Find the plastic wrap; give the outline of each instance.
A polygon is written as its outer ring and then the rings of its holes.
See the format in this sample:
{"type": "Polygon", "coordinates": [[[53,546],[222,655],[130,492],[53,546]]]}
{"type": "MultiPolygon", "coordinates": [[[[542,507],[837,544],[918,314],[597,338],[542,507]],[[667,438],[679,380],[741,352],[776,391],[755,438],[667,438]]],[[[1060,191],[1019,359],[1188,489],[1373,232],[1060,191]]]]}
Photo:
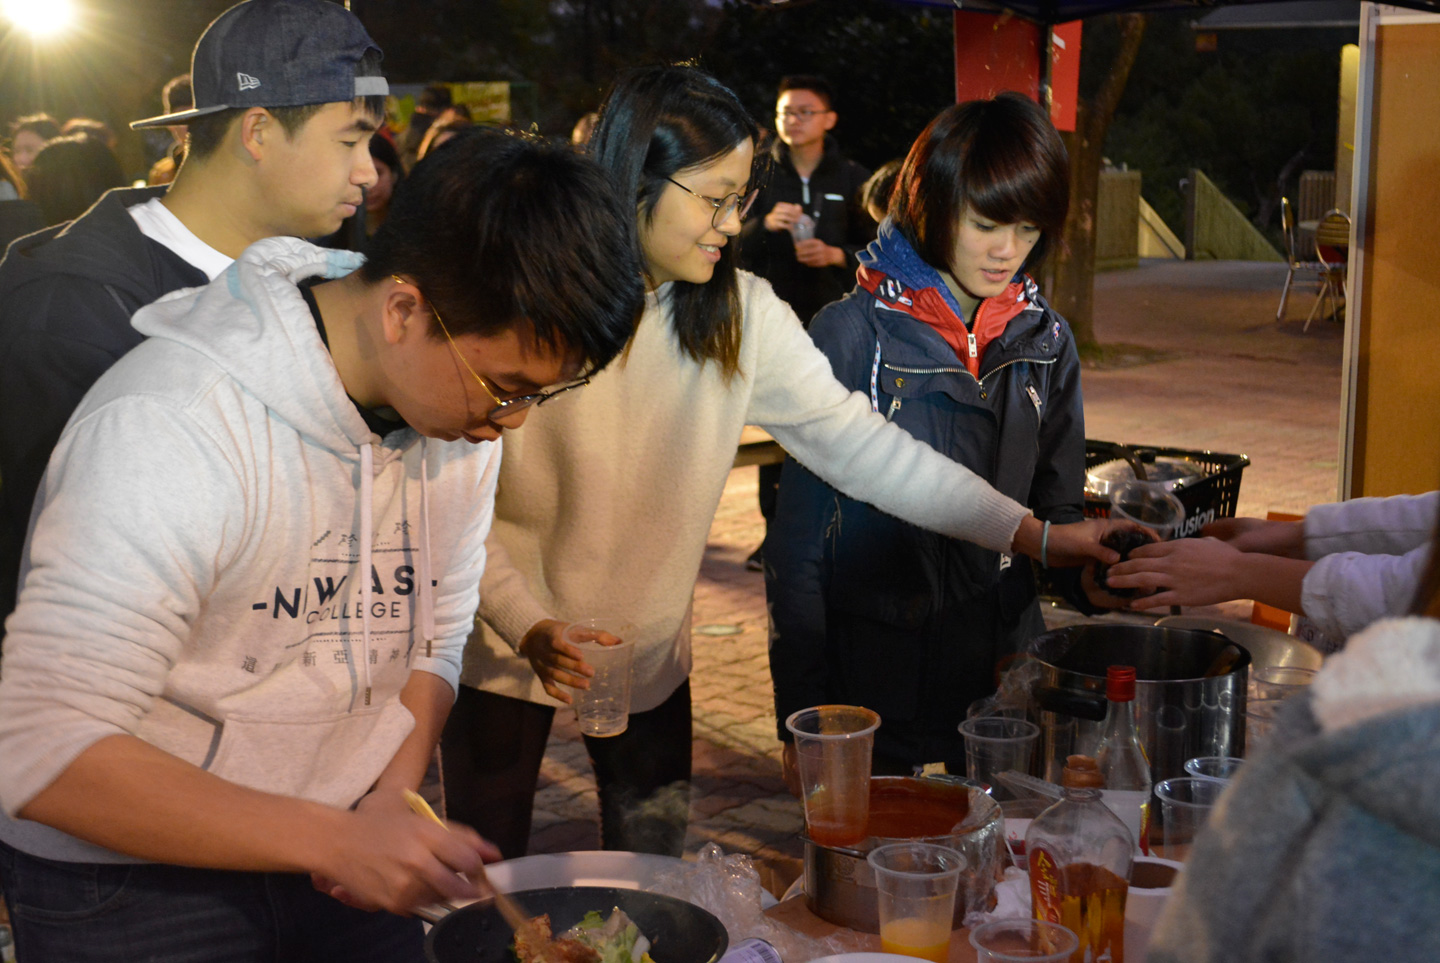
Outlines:
{"type": "Polygon", "coordinates": [[[654,892],[675,896],[702,907],[717,917],[726,928],[732,946],[745,939],[758,938],[770,942],[785,963],[802,963],[825,956],[871,949],[865,934],[844,931],[823,939],[810,937],[766,916],[762,904],[763,887],[751,857],[739,854],[726,855],[717,844],[709,843],[699,852],[697,861],[660,874],[650,889],[654,892]]]}

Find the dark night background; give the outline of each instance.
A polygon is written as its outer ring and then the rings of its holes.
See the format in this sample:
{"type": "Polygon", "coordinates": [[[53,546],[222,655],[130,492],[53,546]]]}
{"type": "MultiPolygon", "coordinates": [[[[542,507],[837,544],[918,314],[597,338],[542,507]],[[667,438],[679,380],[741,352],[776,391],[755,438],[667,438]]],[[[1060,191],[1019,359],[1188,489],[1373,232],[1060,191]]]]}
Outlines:
{"type": "MultiPolygon", "coordinates": [[[[845,152],[871,167],[904,153],[916,132],[954,97],[952,20],[948,10],[881,0],[815,0],[778,9],[720,0],[353,0],[352,8],[386,52],[386,74],[394,82],[505,80],[534,84],[533,115],[515,119],[548,134],[564,135],[579,115],[596,107],[615,72],[633,65],[692,58],[732,86],[764,124],[773,110],[775,80],[784,73],[821,72],[836,86],[841,118],[835,133],[845,152]]],[[[1224,32],[1214,53],[1196,52],[1191,12],[1151,14],[1143,45],[1105,145],[1107,158],[1144,172],[1144,196],[1174,228],[1182,219],[1178,183],[1190,166],[1205,170],[1248,215],[1273,223],[1275,203],[1303,169],[1333,169],[1340,46],[1356,39],[1353,31],[1325,29],[1224,32]]],[[[82,27],[41,48],[0,24],[0,120],[42,108],[58,116],[95,115],[121,132],[129,120],[159,112],[159,89],[166,79],[187,69],[190,49],[207,22],[231,4],[226,0],[77,0],[82,27]]],[[[1086,22],[1082,61],[1082,94],[1098,85],[1115,47],[1117,30],[1111,17],[1086,22]]],[[[120,149],[128,171],[145,169],[145,145],[127,130],[120,149]]]]}

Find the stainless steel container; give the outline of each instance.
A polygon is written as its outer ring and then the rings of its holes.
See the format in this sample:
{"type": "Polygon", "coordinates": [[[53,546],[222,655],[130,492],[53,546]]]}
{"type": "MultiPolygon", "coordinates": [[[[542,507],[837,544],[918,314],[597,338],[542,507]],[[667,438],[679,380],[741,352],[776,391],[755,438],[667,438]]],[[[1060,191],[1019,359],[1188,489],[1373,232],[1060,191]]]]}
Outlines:
{"type": "Polygon", "coordinates": [[[933,814],[936,805],[946,807],[955,816],[949,832],[932,835],[871,836],[853,849],[826,846],[804,839],[804,883],[808,907],[818,916],[833,923],[869,933],[879,933],[875,876],[866,858],[870,850],[890,842],[922,840],[957,849],[965,858],[954,918],[956,927],[961,926],[965,915],[971,910],[987,911],[992,908],[994,887],[1003,870],[1003,819],[999,805],[981,789],[955,782],[903,777],[874,777],[871,781],[871,828],[885,828],[885,812],[896,808],[895,800],[912,794],[921,798],[933,814]]]}
{"type": "Polygon", "coordinates": [[[1029,649],[1041,664],[1033,694],[1041,725],[1043,775],[1058,783],[1058,767],[1068,753],[1095,754],[1106,710],[1105,673],[1110,665],[1135,666],[1138,735],[1150,761],[1153,781],[1183,775],[1183,761],[1198,755],[1243,756],[1245,741],[1245,700],[1251,655],[1241,646],[1217,633],[1146,625],[1088,624],[1055,629],[1036,638],[1029,649]]]}

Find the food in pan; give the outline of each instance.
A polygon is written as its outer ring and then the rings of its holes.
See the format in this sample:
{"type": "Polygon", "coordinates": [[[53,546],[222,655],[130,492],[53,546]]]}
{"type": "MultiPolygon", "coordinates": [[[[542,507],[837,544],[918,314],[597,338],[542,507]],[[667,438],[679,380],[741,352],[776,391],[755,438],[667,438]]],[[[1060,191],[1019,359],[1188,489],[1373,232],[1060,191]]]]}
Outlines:
{"type": "Polygon", "coordinates": [[[648,953],[650,943],[623,911],[615,907],[607,920],[599,911],[591,911],[575,926],[553,938],[549,914],[539,915],[515,932],[514,954],[518,963],[654,963],[648,953]]]}

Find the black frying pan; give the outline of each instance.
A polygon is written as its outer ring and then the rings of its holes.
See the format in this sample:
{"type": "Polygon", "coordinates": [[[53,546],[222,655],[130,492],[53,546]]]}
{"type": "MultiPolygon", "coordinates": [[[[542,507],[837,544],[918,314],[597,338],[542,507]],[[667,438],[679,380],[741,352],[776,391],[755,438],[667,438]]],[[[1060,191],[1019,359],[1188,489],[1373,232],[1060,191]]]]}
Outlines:
{"type": "MultiPolygon", "coordinates": [[[[717,918],[705,910],[677,898],[631,889],[575,886],[522,891],[509,894],[529,917],[549,913],[553,932],[557,935],[580,921],[586,913],[595,910],[607,917],[615,906],[624,911],[651,942],[650,954],[657,963],[715,963],[729,945],[726,930],[717,918]]],[[[454,910],[436,922],[425,943],[427,959],[433,963],[515,963],[512,952],[513,934],[491,900],[483,900],[454,910]]]]}

